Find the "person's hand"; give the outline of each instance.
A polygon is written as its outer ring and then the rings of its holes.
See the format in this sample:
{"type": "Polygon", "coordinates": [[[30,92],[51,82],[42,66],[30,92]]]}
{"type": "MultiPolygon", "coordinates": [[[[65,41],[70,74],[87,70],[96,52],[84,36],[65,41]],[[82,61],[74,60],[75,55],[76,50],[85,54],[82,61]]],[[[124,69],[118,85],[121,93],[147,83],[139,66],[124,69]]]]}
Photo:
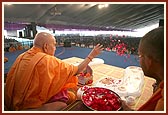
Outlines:
{"type": "Polygon", "coordinates": [[[120,100],[122,104],[122,110],[125,111],[133,111],[133,109],[132,109],[127,105],[125,100],[120,100]]]}
{"type": "Polygon", "coordinates": [[[81,62],[78,66],[78,70],[77,73],[74,74],[79,74],[82,70],[83,72],[83,69],[87,67],[90,61],[92,61],[93,58],[100,54],[103,49],[102,46],[103,45],[97,44],[94,48],[85,59],[85,60],[81,62]]]}
{"type": "Polygon", "coordinates": [[[103,45],[97,44],[94,48],[90,53],[88,56],[88,57],[92,59],[98,55],[100,54],[103,49],[103,47],[102,49],[103,45]]]}

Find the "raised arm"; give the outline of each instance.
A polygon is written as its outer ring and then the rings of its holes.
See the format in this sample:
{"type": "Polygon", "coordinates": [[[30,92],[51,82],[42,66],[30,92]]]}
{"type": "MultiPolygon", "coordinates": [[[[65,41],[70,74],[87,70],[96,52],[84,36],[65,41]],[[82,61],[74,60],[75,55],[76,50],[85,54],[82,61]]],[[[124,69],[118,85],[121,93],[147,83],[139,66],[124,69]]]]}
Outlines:
{"type": "Polygon", "coordinates": [[[85,61],[81,62],[78,66],[78,69],[77,74],[81,72],[89,63],[91,61],[92,61],[93,58],[100,54],[103,49],[102,46],[103,45],[97,44],[94,48],[84,60],[85,61]]]}

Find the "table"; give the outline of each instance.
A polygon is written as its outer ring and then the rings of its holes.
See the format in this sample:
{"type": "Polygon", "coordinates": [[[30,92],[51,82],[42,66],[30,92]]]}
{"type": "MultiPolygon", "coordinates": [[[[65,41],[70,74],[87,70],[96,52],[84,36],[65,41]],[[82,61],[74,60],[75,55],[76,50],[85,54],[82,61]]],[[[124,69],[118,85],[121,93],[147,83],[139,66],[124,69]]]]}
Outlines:
{"type": "MultiPolygon", "coordinates": [[[[91,67],[93,71],[93,86],[94,84],[94,83],[102,77],[109,76],[115,77],[118,78],[122,78],[123,76],[124,68],[122,68],[110,65],[104,64],[98,64],[100,65],[91,66],[91,67]]],[[[136,110],[141,106],[150,98],[153,93],[153,89],[152,85],[155,81],[155,79],[145,76],[144,77],[144,85],[142,91],[141,96],[136,99],[135,105],[129,107],[132,109],[136,110]]],[[[63,111],[73,111],[77,110],[84,111],[88,111],[89,109],[85,107],[81,101],[79,100],[76,101],[69,105],[68,106],[67,108],[63,109],[63,111]]],[[[76,57],[73,57],[65,59],[62,61],[72,64],[78,63],[83,61],[85,59],[83,59],[76,57]]]]}

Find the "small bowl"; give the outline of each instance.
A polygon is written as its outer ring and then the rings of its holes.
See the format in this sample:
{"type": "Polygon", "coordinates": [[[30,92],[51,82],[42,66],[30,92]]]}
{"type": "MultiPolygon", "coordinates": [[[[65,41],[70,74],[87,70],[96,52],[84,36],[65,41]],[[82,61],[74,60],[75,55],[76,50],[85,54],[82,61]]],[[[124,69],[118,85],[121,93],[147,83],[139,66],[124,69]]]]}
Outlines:
{"type": "Polygon", "coordinates": [[[93,74],[92,76],[93,72],[90,66],[87,66],[82,72],[77,75],[78,79],[78,83],[83,85],[87,85],[92,84],[93,80],[93,74]]]}

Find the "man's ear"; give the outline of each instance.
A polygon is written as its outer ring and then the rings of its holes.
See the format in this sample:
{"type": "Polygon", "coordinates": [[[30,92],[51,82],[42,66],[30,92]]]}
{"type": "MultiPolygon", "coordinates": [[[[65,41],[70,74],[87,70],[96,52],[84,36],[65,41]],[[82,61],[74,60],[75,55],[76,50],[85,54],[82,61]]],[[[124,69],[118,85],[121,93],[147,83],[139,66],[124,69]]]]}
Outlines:
{"type": "Polygon", "coordinates": [[[43,48],[44,52],[47,53],[47,48],[48,50],[47,43],[44,43],[43,48]]]}

